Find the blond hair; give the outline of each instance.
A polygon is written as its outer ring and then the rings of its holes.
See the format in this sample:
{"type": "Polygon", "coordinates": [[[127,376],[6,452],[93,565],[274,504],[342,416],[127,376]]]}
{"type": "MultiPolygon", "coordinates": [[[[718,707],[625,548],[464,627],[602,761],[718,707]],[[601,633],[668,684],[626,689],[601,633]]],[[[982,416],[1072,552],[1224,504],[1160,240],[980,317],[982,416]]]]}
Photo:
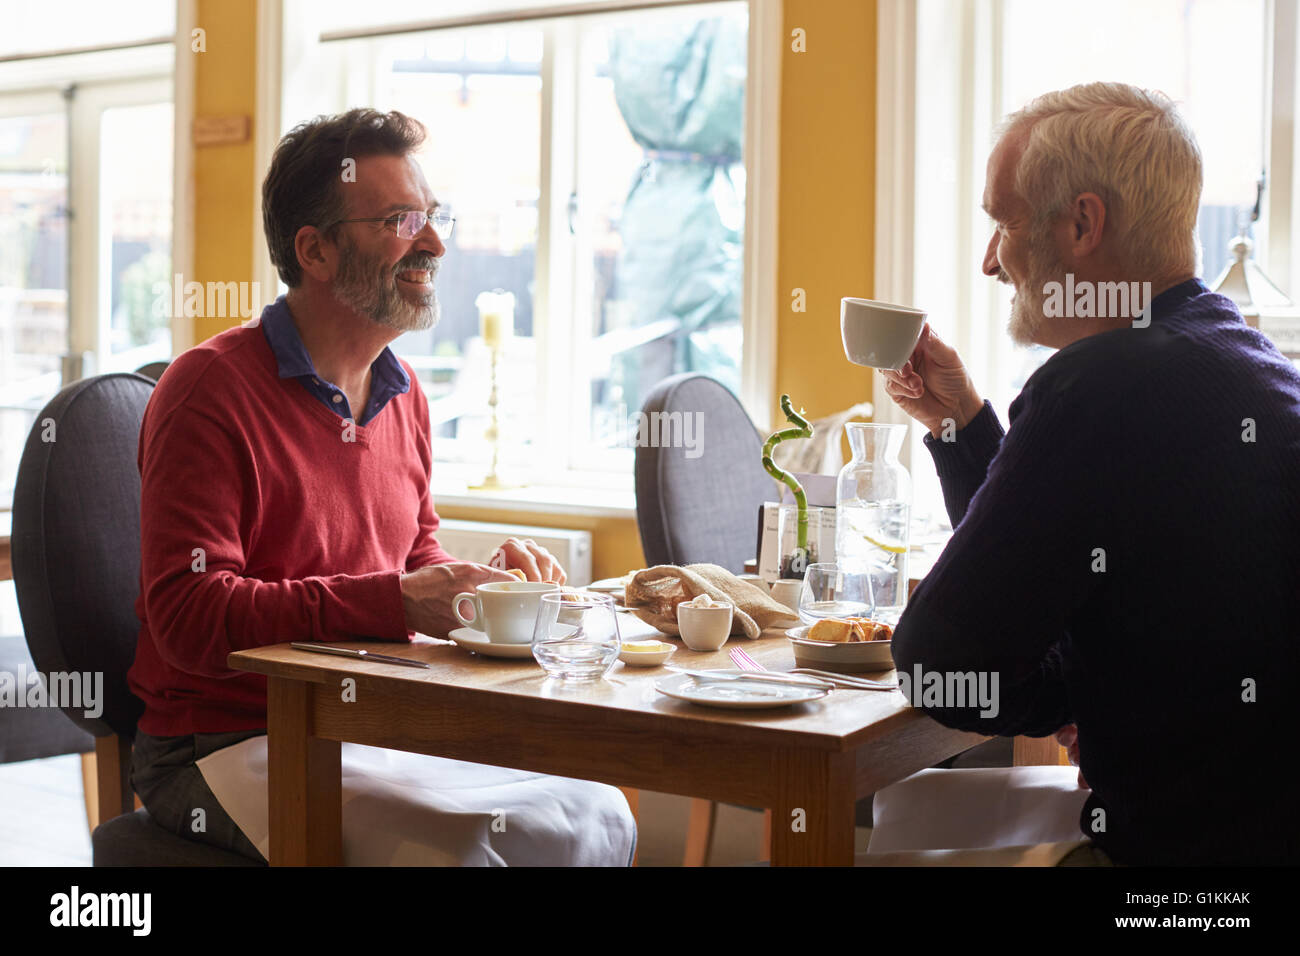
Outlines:
{"type": "Polygon", "coordinates": [[[1198,247],[1196,225],[1202,182],[1202,163],[1198,144],[1173,103],[1166,95],[1120,83],[1097,82],[1041,95],[1003,121],[998,130],[999,139],[1012,130],[1028,126],[1028,139],[1016,172],[1015,189],[1032,206],[1040,228],[1065,213],[1079,194],[1092,191],[1106,206],[1106,230],[1112,230],[1120,252],[1141,275],[1191,274],[1196,271],[1198,247]]]}

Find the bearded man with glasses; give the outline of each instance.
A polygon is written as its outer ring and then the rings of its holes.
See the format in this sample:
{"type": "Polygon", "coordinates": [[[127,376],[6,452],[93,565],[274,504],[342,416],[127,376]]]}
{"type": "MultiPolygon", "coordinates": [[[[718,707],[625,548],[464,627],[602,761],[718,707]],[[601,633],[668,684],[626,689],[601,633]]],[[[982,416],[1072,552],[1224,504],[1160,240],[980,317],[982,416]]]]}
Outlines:
{"type": "MultiPolygon", "coordinates": [[[[360,109],[300,125],[279,143],[263,186],[264,227],[272,260],[290,292],[265,309],[258,323],[229,330],[179,356],[161,379],[145,413],[139,445],[142,491],[141,633],[129,684],[144,703],[132,759],[132,784],[155,821],[179,834],[262,859],[267,849],[266,678],[229,669],[226,656],[236,650],[291,641],[408,640],[417,632],[443,638],[455,626],[451,598],[487,582],[516,580],[502,569],[457,560],[439,547],[432,491],[429,408],[412,369],[387,347],[403,332],[432,328],[439,318],[435,282],[455,221],[439,206],[414,156],[426,136],[421,124],[402,114],[360,109]]],[[[408,863],[439,864],[626,865],[635,851],[635,828],[625,797],[613,786],[343,744],[343,859],[359,864],[408,863]]],[[[535,542],[509,539],[492,561],[536,581],[565,582],[564,568],[535,542]]]]}

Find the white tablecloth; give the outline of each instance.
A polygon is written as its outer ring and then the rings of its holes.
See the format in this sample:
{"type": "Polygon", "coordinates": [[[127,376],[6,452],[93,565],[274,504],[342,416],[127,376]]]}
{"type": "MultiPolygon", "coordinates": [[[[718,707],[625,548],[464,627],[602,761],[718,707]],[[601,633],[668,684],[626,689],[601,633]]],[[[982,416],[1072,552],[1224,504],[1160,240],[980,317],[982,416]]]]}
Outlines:
{"type": "MultiPolygon", "coordinates": [[[[343,864],[350,866],[455,866],[460,865],[629,866],[635,842],[635,825],[624,795],[616,788],[603,784],[346,743],[341,746],[343,864]]],[[[217,752],[197,762],[202,774],[223,808],[264,856],[269,856],[267,762],[267,737],[258,736],[217,752]]]]}

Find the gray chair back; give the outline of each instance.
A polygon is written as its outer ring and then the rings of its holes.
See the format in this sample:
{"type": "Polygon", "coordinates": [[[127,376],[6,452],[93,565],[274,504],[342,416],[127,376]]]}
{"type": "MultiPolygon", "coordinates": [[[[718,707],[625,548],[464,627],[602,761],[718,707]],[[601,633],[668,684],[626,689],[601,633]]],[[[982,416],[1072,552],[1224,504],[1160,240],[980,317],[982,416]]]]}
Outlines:
{"type": "Polygon", "coordinates": [[[135,370],[136,374],[142,375],[156,382],[160,379],[161,375],[165,372],[170,363],[167,361],[155,361],[141,366],[135,370]]]}
{"type": "Polygon", "coordinates": [[[646,442],[637,441],[635,456],[635,487],[638,525],[647,565],[713,563],[740,574],[745,561],[756,557],[759,505],[775,498],[775,484],[760,464],[763,439],[736,397],[717,380],[697,373],[685,373],[662,380],[650,393],[641,409],[648,426],[646,442]],[[681,434],[676,424],[667,430],[655,427],[663,415],[671,415],[696,416],[698,448],[686,448],[680,442],[665,448],[659,440],[665,433],[681,434]]]}
{"type": "Polygon", "coordinates": [[[137,466],[138,437],[144,412],[155,382],[133,373],[98,375],[64,387],[39,413],[21,458],[15,491],[12,528],[13,573],[27,644],[39,672],[103,673],[103,714],[98,718],[87,718],[81,708],[64,707],[64,713],[79,726],[99,738],[113,733],[131,741],[144,706],[129,690],[125,676],[134,659],[140,623],[133,608],[139,589],[140,553],[140,478],[137,466]]]}

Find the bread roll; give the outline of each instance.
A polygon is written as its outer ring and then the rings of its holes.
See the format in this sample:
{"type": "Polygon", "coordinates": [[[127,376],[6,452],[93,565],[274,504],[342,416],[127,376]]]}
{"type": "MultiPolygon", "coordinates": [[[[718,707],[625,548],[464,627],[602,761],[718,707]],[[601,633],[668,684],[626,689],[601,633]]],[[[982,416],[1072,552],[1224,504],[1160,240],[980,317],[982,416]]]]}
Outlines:
{"type": "Polygon", "coordinates": [[[852,621],[830,618],[817,621],[809,631],[807,636],[809,640],[836,643],[852,642],[861,640],[860,631],[855,628],[852,621]]]}

